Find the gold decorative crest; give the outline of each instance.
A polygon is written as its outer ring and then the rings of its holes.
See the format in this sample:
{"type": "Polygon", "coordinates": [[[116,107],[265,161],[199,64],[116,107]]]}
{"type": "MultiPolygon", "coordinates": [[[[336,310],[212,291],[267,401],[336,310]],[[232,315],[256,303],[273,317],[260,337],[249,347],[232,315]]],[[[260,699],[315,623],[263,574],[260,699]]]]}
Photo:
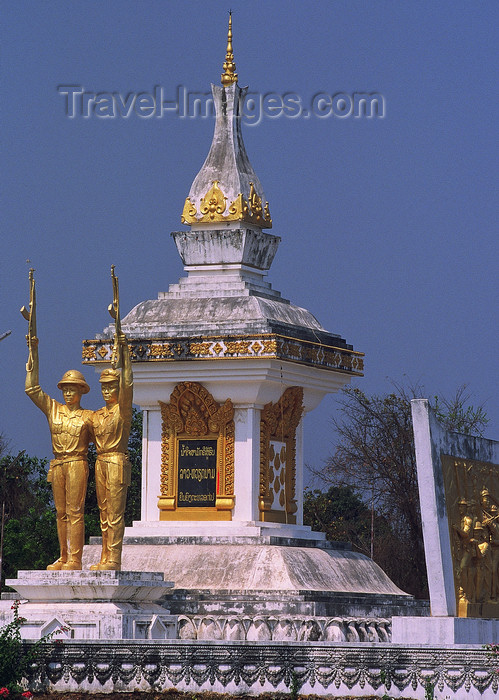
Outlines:
{"type": "Polygon", "coordinates": [[[260,498],[259,502],[260,516],[261,521],[296,523],[296,430],[303,414],[303,388],[297,386],[286,389],[277,403],[269,403],[265,405],[261,414],[260,431],[260,498]],[[271,471],[271,454],[274,458],[277,451],[277,462],[283,462],[282,478],[276,478],[274,487],[271,471]],[[283,485],[283,497],[280,501],[282,510],[271,507],[280,481],[283,485]]]}
{"type": "Polygon", "coordinates": [[[272,228],[272,222],[268,201],[264,206],[252,183],[250,183],[249,203],[241,192],[229,206],[227,213],[227,199],[219,185],[219,180],[213,180],[211,187],[201,200],[200,207],[200,214],[198,214],[195,204],[187,196],[181,218],[182,223],[187,224],[239,221],[256,224],[262,228],[272,228]]]}
{"type": "Polygon", "coordinates": [[[182,382],[176,386],[170,397],[170,404],[160,402],[162,418],[161,467],[160,493],[158,505],[160,512],[160,520],[230,520],[235,501],[234,490],[234,410],[231,400],[227,399],[223,405],[217,403],[209,392],[198,382],[182,382]],[[200,507],[187,509],[178,507],[177,498],[178,466],[178,438],[201,438],[217,440],[217,488],[215,508],[200,507]]]}

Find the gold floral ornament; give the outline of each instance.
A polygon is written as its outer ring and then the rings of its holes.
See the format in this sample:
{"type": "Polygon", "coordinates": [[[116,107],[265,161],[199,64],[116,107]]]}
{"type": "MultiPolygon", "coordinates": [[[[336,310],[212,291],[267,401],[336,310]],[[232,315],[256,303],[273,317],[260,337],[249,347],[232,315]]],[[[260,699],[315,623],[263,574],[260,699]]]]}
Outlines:
{"type": "Polygon", "coordinates": [[[219,180],[213,180],[212,186],[201,200],[200,207],[200,214],[198,214],[195,204],[187,196],[181,218],[183,224],[192,224],[210,222],[221,222],[240,221],[255,224],[263,228],[272,228],[272,221],[268,201],[263,208],[261,198],[255,190],[253,183],[250,183],[249,204],[241,192],[229,206],[227,215],[227,199],[219,185],[219,180]]]}
{"type": "Polygon", "coordinates": [[[201,201],[200,210],[203,215],[202,221],[208,220],[212,221],[224,214],[227,199],[218,186],[218,180],[214,180],[212,186],[205,196],[201,201]]]}

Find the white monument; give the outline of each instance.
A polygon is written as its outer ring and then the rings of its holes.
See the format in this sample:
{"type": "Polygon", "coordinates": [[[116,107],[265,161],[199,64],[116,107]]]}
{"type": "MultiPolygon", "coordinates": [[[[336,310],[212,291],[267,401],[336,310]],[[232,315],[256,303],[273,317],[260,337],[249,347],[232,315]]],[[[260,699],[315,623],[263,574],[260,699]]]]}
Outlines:
{"type": "MultiPolygon", "coordinates": [[[[189,229],[172,235],[187,275],[155,299],[139,303],[121,322],[131,345],[134,379],[134,399],[144,414],[144,440],[141,520],[125,533],[129,537],[184,535],[271,535],[317,539],[302,522],[303,462],[302,415],[316,408],[325,395],[337,391],[363,370],[363,356],[338,335],[328,332],[309,311],[290,303],[265,280],[281,239],[264,231],[272,226],[267,199],[246,154],[241,131],[241,111],[246,88],[238,87],[229,39],[227,63],[221,86],[212,86],[216,115],[214,138],[207,159],[195,178],[185,203],[182,221],[189,229]],[[195,478],[186,478],[190,467],[205,467],[195,478]],[[188,459],[191,450],[198,450],[198,459],[188,459]]],[[[111,362],[113,325],[95,339],[84,342],[83,362],[101,369],[111,362]]]]}
{"type": "MultiPolygon", "coordinates": [[[[144,414],[141,519],[125,530],[122,567],[133,571],[162,571],[186,597],[177,596],[169,608],[181,616],[180,634],[187,638],[290,639],[306,633],[320,639],[389,639],[388,618],[411,607],[413,600],[397,588],[374,562],[341,543],[333,545],[303,525],[303,414],[316,408],[325,395],[339,390],[363,370],[363,356],[338,335],[328,332],[310,312],[287,301],[265,279],[281,239],[264,231],[272,226],[268,202],[245,150],[241,130],[241,114],[246,89],[238,86],[230,34],[221,86],[212,86],[216,114],[215,129],[210,151],[186,198],[181,220],[189,229],[172,234],[187,275],[153,300],[142,301],[122,320],[122,328],[130,342],[134,379],[134,399],[144,414]],[[275,621],[284,614],[299,619],[301,631],[275,621]],[[206,602],[200,591],[208,588],[214,595],[206,602]],[[238,606],[225,591],[237,591],[238,606]],[[217,616],[217,624],[205,620],[208,613],[217,616]],[[306,604],[301,596],[305,592],[313,604],[306,604]],[[332,626],[331,615],[341,615],[332,626]]],[[[110,363],[114,328],[110,325],[100,336],[84,342],[83,361],[99,370],[110,363]]],[[[99,547],[96,541],[86,548],[84,560],[88,566],[96,562],[99,547]]]]}

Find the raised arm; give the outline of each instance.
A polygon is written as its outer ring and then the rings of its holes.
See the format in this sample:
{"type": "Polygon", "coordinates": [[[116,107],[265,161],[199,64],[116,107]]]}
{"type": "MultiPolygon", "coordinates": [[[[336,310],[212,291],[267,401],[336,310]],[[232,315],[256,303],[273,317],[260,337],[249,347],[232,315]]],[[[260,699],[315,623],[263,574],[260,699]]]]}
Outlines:
{"type": "Polygon", "coordinates": [[[118,337],[119,349],[119,360],[121,368],[121,374],[119,398],[120,411],[123,417],[129,416],[131,421],[133,394],[133,379],[132,366],[129,347],[125,334],[121,332],[118,337]]]}

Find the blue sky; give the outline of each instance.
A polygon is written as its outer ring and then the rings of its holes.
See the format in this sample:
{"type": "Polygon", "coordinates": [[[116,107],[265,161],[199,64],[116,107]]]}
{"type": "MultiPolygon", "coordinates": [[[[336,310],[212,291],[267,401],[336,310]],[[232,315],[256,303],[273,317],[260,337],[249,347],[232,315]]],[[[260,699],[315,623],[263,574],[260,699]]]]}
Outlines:
{"type": "MultiPolygon", "coordinates": [[[[295,93],[307,107],[316,94],[380,93],[384,99],[385,117],[264,117],[259,124],[243,126],[246,148],[269,201],[276,234],[283,238],[268,279],[284,296],[315,314],[325,327],[366,353],[365,377],[356,383],[367,392],[386,392],[391,380],[424,383],[428,393],[449,395],[466,382],[477,404],[485,401],[490,420],[487,436],[499,438],[497,192],[497,96],[498,60],[496,28],[499,17],[498,3],[323,0],[297,3],[232,0],[235,57],[240,84],[261,95],[295,93]]],[[[189,188],[210,147],[213,119],[183,117],[171,110],[160,117],[68,117],[59,85],[77,85],[92,93],[150,93],[159,85],[173,102],[179,85],[191,92],[207,92],[211,82],[219,82],[225,47],[228,6],[216,1],[29,2],[21,0],[3,6],[2,57],[2,244],[0,288],[0,331],[13,330],[0,344],[0,429],[11,442],[12,453],[24,447],[30,455],[50,456],[50,440],[45,418],[23,394],[26,324],[18,309],[28,301],[27,258],[36,269],[42,386],[55,397],[60,376],[67,368],[80,368],[82,338],[91,338],[110,322],[106,305],[111,301],[110,264],[116,264],[124,313],[178,280],[183,270],[169,232],[181,229],[180,216],[189,188]]],[[[330,396],[306,419],[305,460],[319,467],[333,448],[330,419],[336,410],[336,396],[330,396]]],[[[102,403],[96,374],[85,369],[92,388],[83,405],[96,409],[102,403]]]]}

